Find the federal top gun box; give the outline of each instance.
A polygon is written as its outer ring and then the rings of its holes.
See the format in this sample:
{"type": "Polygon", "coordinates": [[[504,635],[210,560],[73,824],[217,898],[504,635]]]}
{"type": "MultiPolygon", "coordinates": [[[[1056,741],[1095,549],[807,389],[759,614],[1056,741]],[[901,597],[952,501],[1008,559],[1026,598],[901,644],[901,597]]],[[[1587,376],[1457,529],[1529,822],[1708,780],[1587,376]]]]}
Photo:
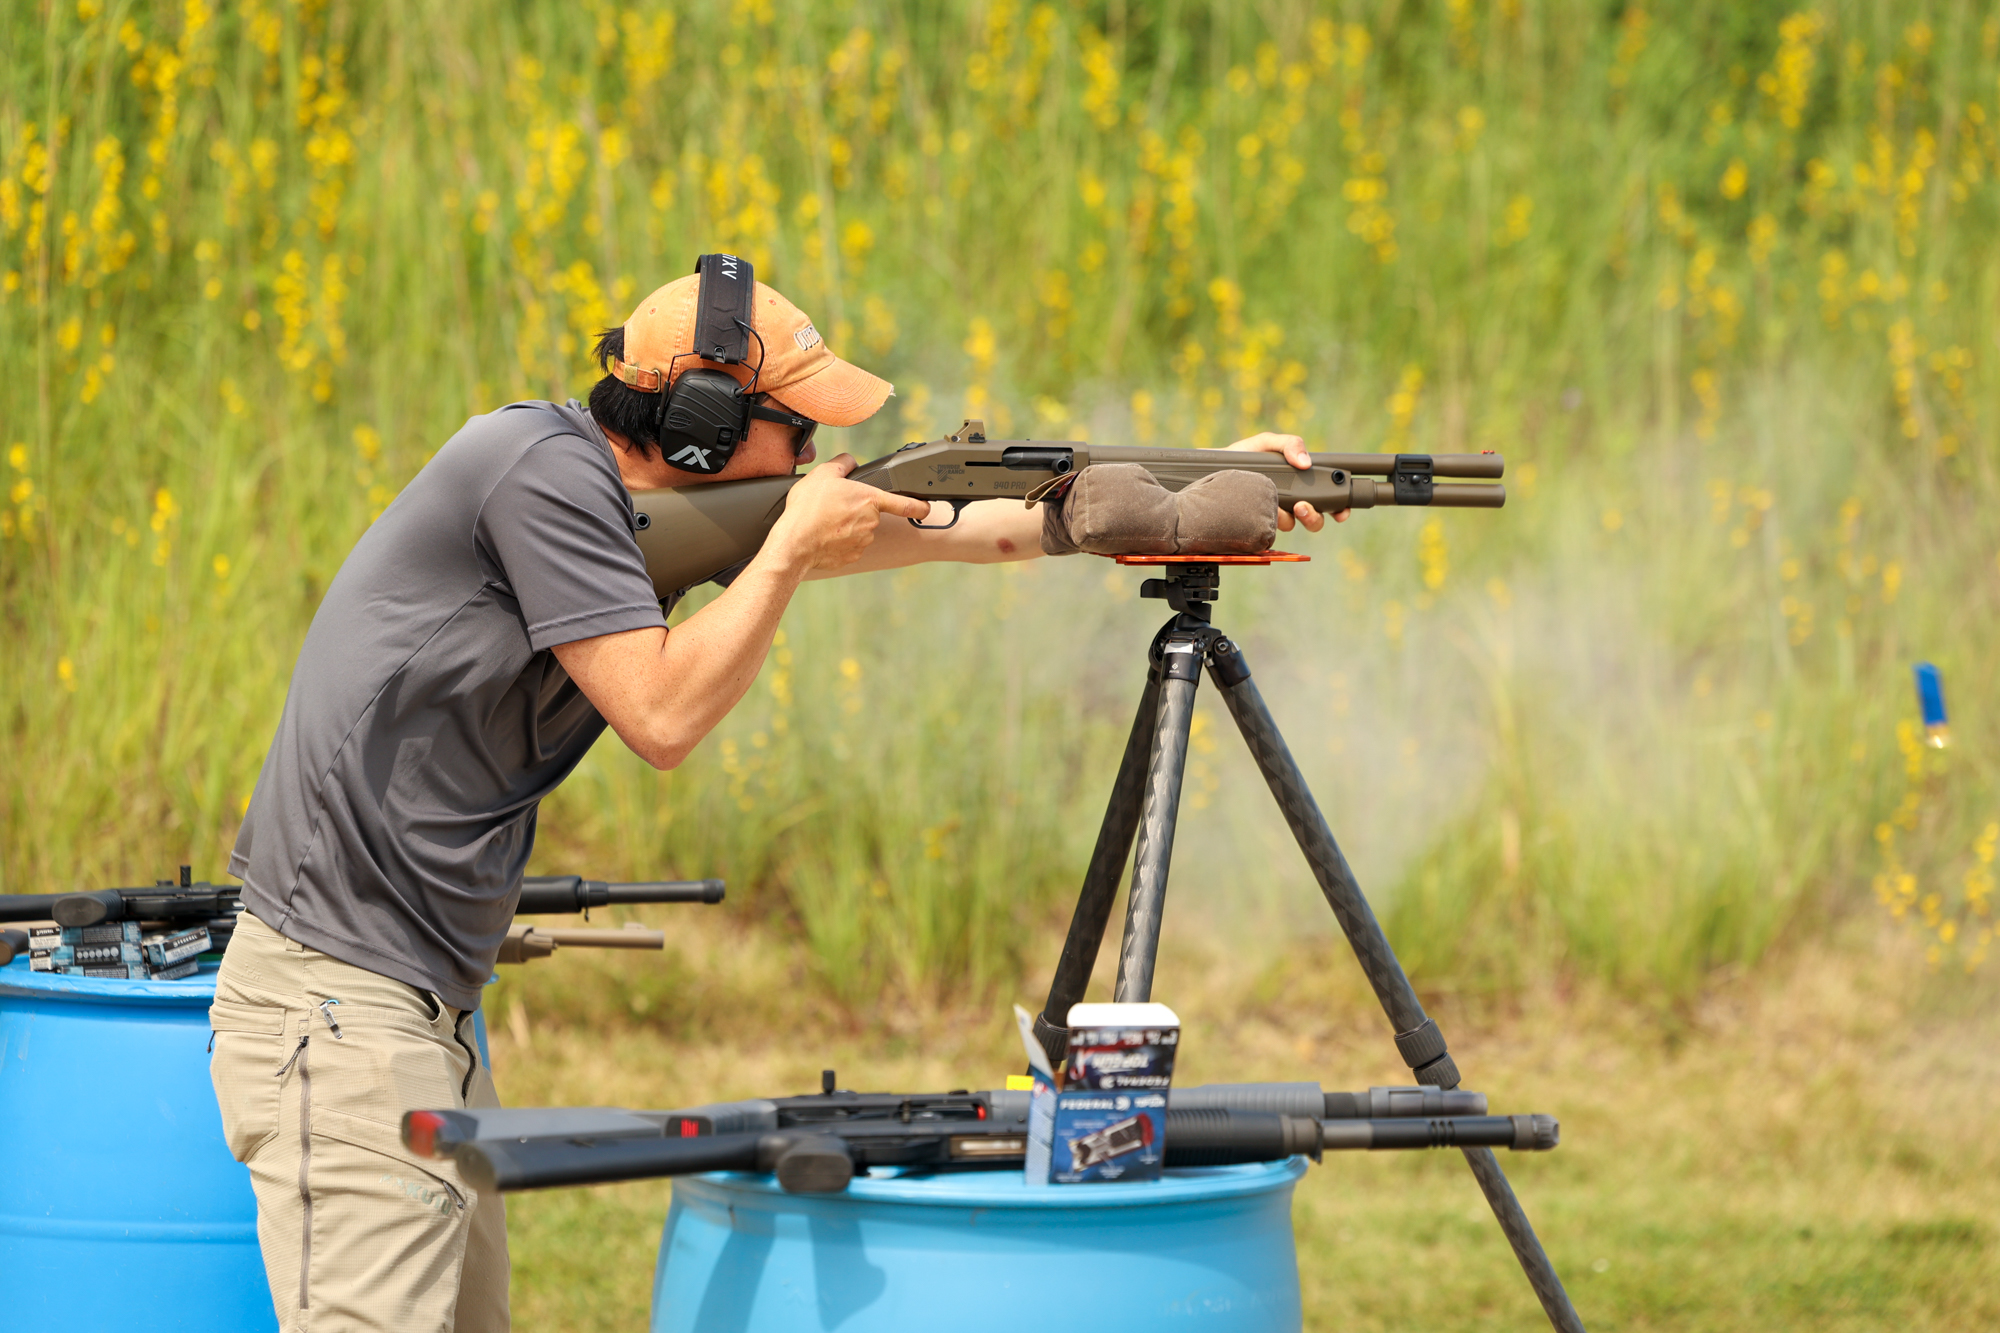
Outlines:
{"type": "Polygon", "coordinates": [[[1030,1153],[1027,1165],[1029,1183],[1066,1184],[1159,1179],[1165,1162],[1168,1096],[1180,1034],[1179,1019],[1167,1005],[1150,1003],[1078,1003],[1069,1012],[1070,1041],[1067,1076],[1061,1091],[1037,1077],[1031,1121],[1047,1126],[1046,1174],[1037,1181],[1041,1152],[1030,1153]]]}

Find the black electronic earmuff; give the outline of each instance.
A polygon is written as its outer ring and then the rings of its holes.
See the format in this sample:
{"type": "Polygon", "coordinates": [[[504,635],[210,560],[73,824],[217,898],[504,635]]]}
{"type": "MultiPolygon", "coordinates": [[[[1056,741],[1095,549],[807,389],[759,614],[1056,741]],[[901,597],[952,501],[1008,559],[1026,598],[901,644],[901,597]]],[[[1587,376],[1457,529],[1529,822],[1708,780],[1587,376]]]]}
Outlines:
{"type": "Polygon", "coordinates": [[[746,434],[756,401],[756,385],[763,361],[763,344],[754,329],[754,266],[738,256],[717,253],[699,256],[695,269],[700,276],[694,352],[685,354],[725,366],[746,363],[751,339],[757,338],[759,357],[747,386],[722,369],[694,368],[673,378],[663,393],[655,434],[668,464],[707,476],[722,471],[746,434]]]}

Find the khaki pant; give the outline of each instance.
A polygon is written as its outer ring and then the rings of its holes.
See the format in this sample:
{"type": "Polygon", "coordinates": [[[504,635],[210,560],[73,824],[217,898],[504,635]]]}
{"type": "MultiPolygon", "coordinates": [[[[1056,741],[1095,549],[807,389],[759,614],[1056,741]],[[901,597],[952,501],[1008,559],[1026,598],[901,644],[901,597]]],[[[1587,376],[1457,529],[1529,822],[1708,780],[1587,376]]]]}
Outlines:
{"type": "Polygon", "coordinates": [[[432,995],[288,940],[246,913],[241,916],[219,972],[210,1021],[215,1033],[211,1071],[230,1151],[250,1167],[258,1208],[258,1236],[279,1320],[284,1333],[347,1333],[350,1329],[403,1333],[503,1333],[510,1327],[504,1206],[497,1191],[484,1197],[465,1183],[451,1162],[415,1158],[400,1143],[400,1121],[405,1110],[499,1105],[473,1039],[471,1013],[450,1009],[432,995]]]}

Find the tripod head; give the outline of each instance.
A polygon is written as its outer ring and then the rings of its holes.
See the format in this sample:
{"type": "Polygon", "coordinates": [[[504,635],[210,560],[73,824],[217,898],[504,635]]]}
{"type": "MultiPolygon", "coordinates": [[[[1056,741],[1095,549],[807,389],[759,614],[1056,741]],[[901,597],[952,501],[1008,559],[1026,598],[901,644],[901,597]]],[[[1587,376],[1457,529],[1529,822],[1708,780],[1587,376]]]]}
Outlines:
{"type": "Polygon", "coordinates": [[[1272,550],[1253,555],[1114,555],[1113,559],[1122,566],[1161,566],[1163,578],[1143,580],[1140,597],[1164,600],[1180,615],[1203,624],[1210,620],[1209,605],[1218,599],[1220,566],[1260,565],[1309,562],[1309,556],[1272,550]]]}

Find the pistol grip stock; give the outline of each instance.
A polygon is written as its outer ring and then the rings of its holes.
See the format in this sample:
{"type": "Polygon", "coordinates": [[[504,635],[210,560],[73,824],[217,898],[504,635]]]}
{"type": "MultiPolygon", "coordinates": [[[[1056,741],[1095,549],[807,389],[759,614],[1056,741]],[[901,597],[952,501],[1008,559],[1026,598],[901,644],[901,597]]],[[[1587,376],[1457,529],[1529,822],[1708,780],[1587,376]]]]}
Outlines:
{"type": "Polygon", "coordinates": [[[657,596],[664,601],[754,556],[784,511],[787,494],[798,478],[781,475],[634,492],[634,536],[644,557],[657,596]]]}

